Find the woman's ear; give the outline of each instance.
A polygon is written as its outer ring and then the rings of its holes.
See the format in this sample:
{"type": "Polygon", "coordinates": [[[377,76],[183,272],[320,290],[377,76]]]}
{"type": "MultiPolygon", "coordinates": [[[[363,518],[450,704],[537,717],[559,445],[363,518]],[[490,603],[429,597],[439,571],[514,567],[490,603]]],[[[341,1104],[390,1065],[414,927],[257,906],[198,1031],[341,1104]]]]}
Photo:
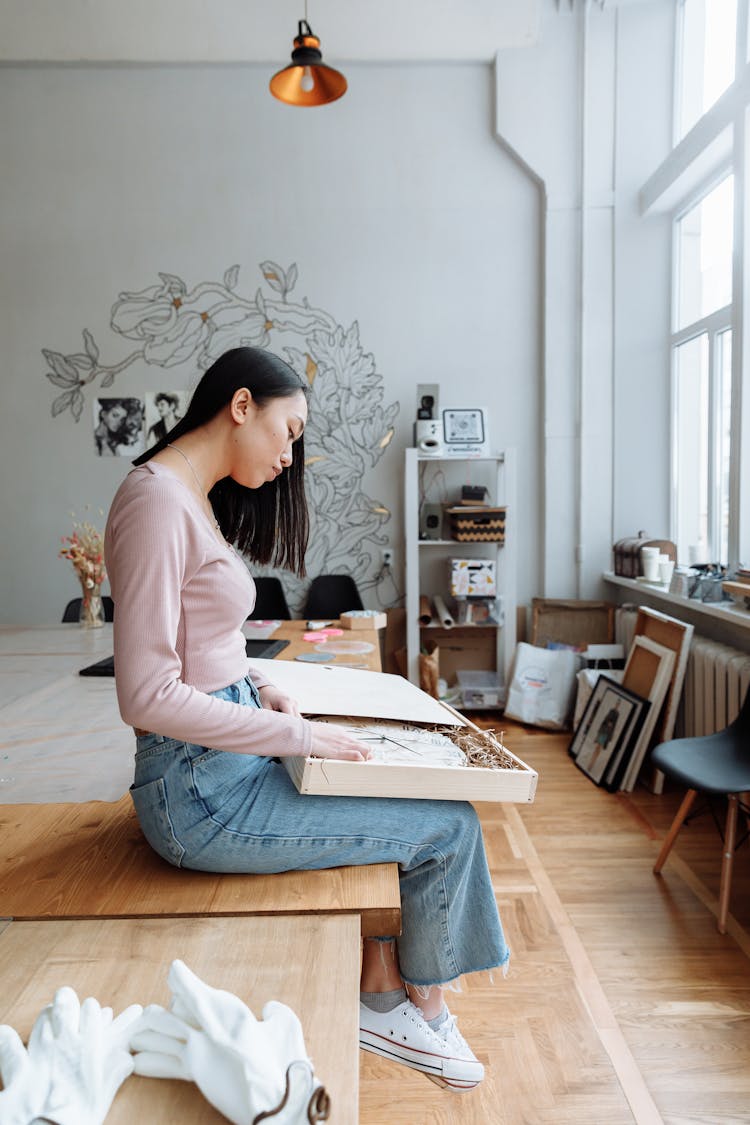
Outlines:
{"type": "Polygon", "coordinates": [[[239,388],[232,397],[230,405],[230,412],[233,421],[240,425],[246,422],[250,414],[254,404],[251,392],[246,388],[239,388]]]}

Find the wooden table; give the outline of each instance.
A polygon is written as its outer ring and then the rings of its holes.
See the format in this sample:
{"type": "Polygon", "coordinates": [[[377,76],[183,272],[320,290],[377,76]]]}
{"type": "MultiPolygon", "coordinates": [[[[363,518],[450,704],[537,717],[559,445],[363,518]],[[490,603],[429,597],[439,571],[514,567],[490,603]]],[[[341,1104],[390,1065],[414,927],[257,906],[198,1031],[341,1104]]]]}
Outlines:
{"type": "MultiPolygon", "coordinates": [[[[132,1003],[168,1005],[167,971],[173,959],[180,958],[207,984],[234,992],[260,1019],[264,1003],[273,999],[288,1004],[300,1018],[308,1051],[331,1099],[331,1120],[343,1125],[357,1122],[358,1084],[358,1029],[359,919],[349,916],[234,918],[100,920],[13,922],[0,931],[0,1022],[12,1025],[26,1042],[36,1016],[63,984],[74,987],[81,1001],[89,995],[118,1013],[132,1003]]],[[[122,1086],[107,1117],[107,1125],[129,1125],[133,1121],[190,1125],[219,1125],[227,1120],[207,1103],[193,1083],[131,1077],[122,1086]]]]}
{"type": "MultiPolygon", "coordinates": [[[[267,999],[282,999],[298,1013],[317,1073],[331,1095],[333,1120],[345,1125],[358,1121],[358,995],[360,936],[400,933],[400,902],[397,866],[386,864],[266,876],[220,875],[172,868],[150,850],[139,829],[127,790],[133,777],[134,732],[120,721],[113,678],[79,677],[78,669],[113,653],[112,625],[89,631],[73,624],[26,628],[0,625],[0,914],[16,919],[0,929],[0,1023],[10,1023],[26,1040],[35,1016],[64,983],[119,1010],[131,1003],[168,1002],[166,975],[170,961],[179,956],[205,981],[241,996],[258,1015],[267,999]]],[[[191,1084],[133,1077],[124,1084],[107,1118],[115,1125],[140,1120],[207,1124],[224,1120],[191,1084]]],[[[380,671],[379,639],[374,629],[343,634],[342,638],[371,643],[369,653],[331,657],[331,664],[356,664],[380,671]]],[[[288,661],[314,646],[302,640],[306,622],[283,622],[273,637],[291,641],[279,657],[288,661]]]]}
{"type": "MultiPolygon", "coordinates": [[[[382,670],[379,634],[373,627],[366,629],[344,629],[341,637],[330,638],[326,644],[334,644],[338,642],[363,642],[372,646],[372,650],[365,653],[351,653],[336,655],[332,654],[327,662],[334,666],[352,666],[378,672],[382,670]]],[[[281,621],[271,639],[287,640],[291,643],[279,655],[277,659],[293,660],[303,653],[317,652],[316,643],[306,642],[302,639],[304,633],[309,631],[306,622],[301,620],[281,621]]],[[[332,621],[332,627],[339,627],[339,621],[332,621]]],[[[246,630],[247,636],[251,635],[250,631],[246,630]]]]}
{"type": "MultiPolygon", "coordinates": [[[[0,625],[0,804],[37,802],[116,801],[127,791],[132,779],[135,744],[132,730],[120,720],[113,678],[79,677],[79,668],[113,654],[112,624],[91,630],[75,624],[29,627],[0,625]]],[[[303,651],[314,651],[314,645],[301,639],[307,624],[301,621],[282,622],[273,638],[291,641],[277,659],[292,660],[303,651]]],[[[341,640],[352,638],[374,645],[371,652],[356,656],[356,662],[380,671],[380,649],[376,630],[347,631],[341,640]]],[[[332,656],[330,664],[351,664],[352,656],[332,656]]]]}
{"type": "Polygon", "coordinates": [[[151,850],[141,831],[128,794],[115,802],[52,803],[0,805],[0,915],[18,919],[164,917],[271,915],[356,915],[366,937],[400,933],[400,898],[396,865],[390,863],[285,872],[269,875],[212,873],[173,867],[151,850]]]}

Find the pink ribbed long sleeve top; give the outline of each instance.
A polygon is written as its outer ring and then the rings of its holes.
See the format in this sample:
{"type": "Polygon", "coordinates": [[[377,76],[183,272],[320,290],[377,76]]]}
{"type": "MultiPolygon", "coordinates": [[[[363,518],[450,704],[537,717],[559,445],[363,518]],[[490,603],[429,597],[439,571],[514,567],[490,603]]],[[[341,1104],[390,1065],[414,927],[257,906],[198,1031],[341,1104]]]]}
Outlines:
{"type": "Polygon", "coordinates": [[[195,494],[161,463],[150,461],[130,472],[116,493],[108,517],[105,535],[105,560],[116,610],[114,626],[115,683],[121,716],[129,725],[214,749],[271,756],[305,755],[310,752],[312,730],[307,720],[266,709],[258,710],[207,695],[249,675],[259,689],[271,682],[249,663],[241,627],[255,604],[255,584],[237,552],[218,539],[195,494]]]}

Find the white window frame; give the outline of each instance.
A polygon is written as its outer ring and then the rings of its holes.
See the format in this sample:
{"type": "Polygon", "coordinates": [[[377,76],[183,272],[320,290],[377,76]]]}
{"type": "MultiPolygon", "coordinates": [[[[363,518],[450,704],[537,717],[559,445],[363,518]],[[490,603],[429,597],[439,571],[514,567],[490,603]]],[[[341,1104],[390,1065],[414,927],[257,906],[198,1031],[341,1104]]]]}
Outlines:
{"type": "MultiPolygon", "coordinates": [[[[709,417],[708,428],[708,560],[727,562],[721,555],[721,466],[722,444],[720,434],[721,416],[721,372],[719,364],[721,343],[720,336],[732,331],[731,304],[673,334],[671,340],[672,379],[671,392],[672,413],[671,430],[671,460],[672,466],[670,528],[670,537],[676,541],[678,526],[678,476],[680,460],[679,437],[679,398],[677,353],[679,347],[703,335],[707,336],[709,417]]],[[[732,518],[730,485],[730,539],[732,518]]]]}
{"type": "MultiPolygon", "coordinates": [[[[708,553],[710,561],[729,562],[721,556],[721,442],[719,434],[721,393],[719,364],[720,336],[727,331],[733,332],[732,303],[680,328],[673,327],[670,339],[670,363],[671,375],[670,398],[671,413],[670,436],[670,538],[677,542],[679,499],[679,401],[677,351],[683,345],[704,335],[708,337],[708,386],[709,408],[708,431],[708,553]]],[[[679,324],[679,313],[681,267],[679,235],[679,222],[734,171],[730,161],[722,161],[718,168],[689,195],[672,216],[672,326],[679,324]]],[[[733,554],[732,528],[733,522],[731,471],[730,467],[729,529],[729,556],[739,561],[733,554]]],[[[733,432],[729,437],[733,458],[735,448],[733,432]]]]}
{"type": "MultiPolygon", "coordinates": [[[[737,50],[735,81],[679,142],[643,186],[639,194],[640,212],[644,216],[655,211],[667,212],[676,221],[731,170],[734,176],[734,249],[731,305],[706,317],[712,332],[709,359],[713,372],[716,366],[716,338],[721,330],[732,330],[732,397],[728,548],[728,563],[750,565],[750,339],[743,326],[750,323],[750,63],[747,56],[750,45],[749,0],[737,0],[737,50]]],[[[671,538],[675,537],[677,508],[676,405],[673,351],[675,344],[700,334],[700,322],[670,332],[670,385],[671,389],[670,476],[671,538]]],[[[679,54],[682,5],[676,0],[673,122],[677,129],[682,62],[679,54]]],[[[677,277],[676,246],[672,244],[672,325],[677,324],[675,310],[677,277]]],[[[713,377],[709,385],[715,387],[718,381],[713,377]]]]}

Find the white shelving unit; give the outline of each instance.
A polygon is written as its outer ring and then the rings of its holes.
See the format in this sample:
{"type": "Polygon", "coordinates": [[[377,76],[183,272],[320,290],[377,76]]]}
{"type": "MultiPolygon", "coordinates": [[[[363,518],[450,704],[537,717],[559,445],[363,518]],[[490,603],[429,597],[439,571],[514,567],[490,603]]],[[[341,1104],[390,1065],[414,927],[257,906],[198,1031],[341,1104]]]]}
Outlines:
{"type": "Polygon", "coordinates": [[[495,634],[496,668],[500,682],[507,689],[508,675],[516,644],[516,500],[515,451],[510,449],[489,457],[436,457],[424,455],[414,448],[405,450],[405,504],[406,625],[407,669],[409,680],[418,685],[420,643],[432,627],[419,625],[419,595],[447,594],[449,561],[452,557],[493,559],[496,565],[497,595],[502,600],[503,617],[501,625],[456,626],[452,633],[470,648],[472,632],[492,629],[495,634]],[[435,477],[435,465],[445,472],[446,485],[450,487],[450,466],[462,466],[465,472],[467,465],[472,465],[471,474],[473,478],[482,473],[487,478],[491,505],[506,507],[505,542],[467,543],[451,539],[420,539],[420,504],[425,491],[425,473],[435,477]]]}

